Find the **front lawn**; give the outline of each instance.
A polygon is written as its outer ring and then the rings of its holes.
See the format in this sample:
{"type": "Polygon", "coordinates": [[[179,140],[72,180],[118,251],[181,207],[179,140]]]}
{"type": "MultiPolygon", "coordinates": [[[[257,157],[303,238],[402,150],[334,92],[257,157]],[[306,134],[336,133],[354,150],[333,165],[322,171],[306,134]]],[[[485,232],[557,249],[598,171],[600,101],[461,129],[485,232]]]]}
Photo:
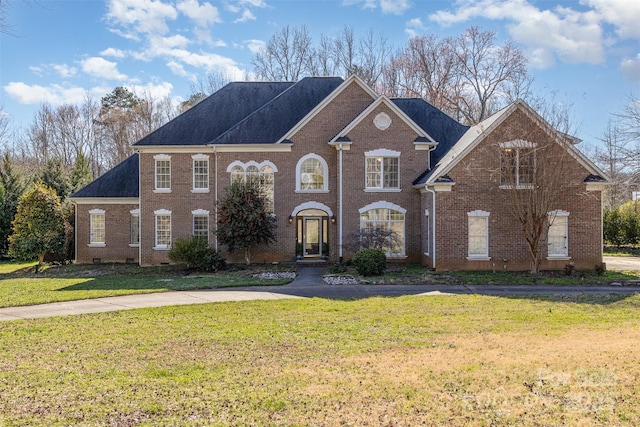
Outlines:
{"type": "MultiPolygon", "coordinates": [[[[564,271],[542,271],[536,275],[527,272],[479,271],[433,272],[418,264],[400,264],[388,263],[385,275],[360,278],[361,283],[374,285],[385,284],[439,284],[458,285],[462,284],[473,285],[534,285],[538,284],[568,286],[603,285],[630,280],[640,280],[640,271],[607,271],[599,276],[594,270],[574,271],[569,275],[564,271]]],[[[357,277],[356,268],[343,266],[331,266],[326,269],[327,274],[341,274],[357,277]]]]}
{"type": "Polygon", "coordinates": [[[0,323],[0,425],[15,426],[248,426],[318,426],[513,425],[534,426],[547,425],[624,426],[640,425],[640,351],[640,296],[627,297],[615,296],[512,298],[465,295],[439,295],[345,301],[319,299],[235,302],[159,308],[0,323]]]}
{"type": "Polygon", "coordinates": [[[223,287],[279,285],[288,283],[291,279],[265,279],[254,276],[263,269],[269,270],[276,267],[262,266],[245,270],[227,271],[214,274],[203,274],[195,273],[187,275],[181,270],[171,267],[161,267],[143,268],[133,265],[120,264],[51,266],[36,275],[32,272],[34,264],[5,263],[0,263],[0,307],[4,307],[123,295],[180,290],[202,289],[223,287]]]}

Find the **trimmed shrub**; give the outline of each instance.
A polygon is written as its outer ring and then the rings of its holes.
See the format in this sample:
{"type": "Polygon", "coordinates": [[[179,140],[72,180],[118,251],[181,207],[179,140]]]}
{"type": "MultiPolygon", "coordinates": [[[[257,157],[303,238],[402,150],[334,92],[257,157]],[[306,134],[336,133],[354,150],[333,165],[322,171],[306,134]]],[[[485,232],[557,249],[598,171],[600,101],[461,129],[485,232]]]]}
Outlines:
{"type": "Polygon", "coordinates": [[[187,269],[196,269],[204,271],[218,271],[225,268],[226,262],[223,256],[209,245],[205,239],[195,236],[176,240],[168,254],[169,259],[173,262],[179,264],[185,264],[187,269]]]}
{"type": "Polygon", "coordinates": [[[386,256],[384,252],[378,249],[373,249],[369,248],[367,249],[363,249],[357,252],[354,256],[352,262],[359,274],[363,276],[369,276],[382,275],[386,268],[386,256]]]}

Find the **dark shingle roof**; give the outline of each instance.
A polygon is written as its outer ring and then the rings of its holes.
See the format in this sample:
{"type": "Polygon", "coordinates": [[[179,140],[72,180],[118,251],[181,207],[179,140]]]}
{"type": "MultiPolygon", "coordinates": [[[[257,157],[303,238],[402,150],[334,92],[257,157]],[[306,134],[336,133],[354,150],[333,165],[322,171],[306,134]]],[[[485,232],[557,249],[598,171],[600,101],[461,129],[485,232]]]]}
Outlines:
{"type": "Polygon", "coordinates": [[[235,82],[227,85],[158,129],[140,140],[133,146],[180,145],[205,145],[225,132],[239,122],[294,84],[290,82],[235,82]]]}
{"type": "Polygon", "coordinates": [[[600,176],[598,175],[590,174],[585,178],[584,182],[586,183],[590,183],[607,182],[607,180],[600,176]]]}
{"type": "Polygon", "coordinates": [[[70,198],[135,198],[139,197],[139,165],[138,154],[136,153],[129,157],[101,176],[71,195],[70,198]]]}
{"type": "Polygon", "coordinates": [[[452,147],[469,128],[461,124],[423,99],[417,98],[395,98],[391,100],[409,117],[429,135],[434,138],[438,145],[432,154],[431,160],[433,165],[437,164],[441,157],[452,147]]]}
{"type": "MultiPolygon", "coordinates": [[[[394,98],[392,100],[398,107],[430,136],[438,143],[431,155],[431,163],[432,167],[437,164],[440,160],[455,144],[470,127],[461,124],[423,99],[417,98],[394,98]]],[[[424,183],[432,170],[426,170],[415,179],[412,183],[415,185],[424,183]]]]}
{"type": "Polygon", "coordinates": [[[301,80],[280,94],[211,142],[215,144],[260,143],[273,143],[278,141],[299,122],[338,87],[344,80],[339,77],[308,77],[301,80]]]}

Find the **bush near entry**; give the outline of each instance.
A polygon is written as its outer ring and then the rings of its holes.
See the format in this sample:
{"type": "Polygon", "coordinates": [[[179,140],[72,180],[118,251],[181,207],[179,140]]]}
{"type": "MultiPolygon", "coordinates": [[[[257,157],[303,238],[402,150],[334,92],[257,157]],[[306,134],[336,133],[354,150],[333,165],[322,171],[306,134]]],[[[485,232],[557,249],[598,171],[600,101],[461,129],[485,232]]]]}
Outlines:
{"type": "Polygon", "coordinates": [[[204,238],[195,236],[176,240],[168,254],[169,259],[173,262],[180,264],[185,264],[187,268],[192,268],[204,271],[218,271],[226,268],[226,262],[224,258],[219,252],[212,248],[204,238]]]}
{"type": "Polygon", "coordinates": [[[355,254],[352,260],[352,263],[360,275],[365,276],[374,276],[383,274],[386,268],[386,257],[385,253],[378,249],[367,248],[359,251],[355,254]]]}

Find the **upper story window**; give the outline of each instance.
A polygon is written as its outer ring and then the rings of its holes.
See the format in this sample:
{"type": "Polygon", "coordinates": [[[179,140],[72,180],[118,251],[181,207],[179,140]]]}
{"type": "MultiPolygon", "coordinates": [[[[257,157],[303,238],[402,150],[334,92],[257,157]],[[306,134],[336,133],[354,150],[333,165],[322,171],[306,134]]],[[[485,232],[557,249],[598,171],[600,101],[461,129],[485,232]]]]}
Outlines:
{"type": "Polygon", "coordinates": [[[501,153],[500,164],[500,185],[504,188],[531,188],[533,183],[535,168],[535,152],[536,144],[522,140],[516,140],[500,144],[501,153]]]}
{"type": "Polygon", "coordinates": [[[155,183],[154,192],[171,192],[171,156],[162,154],[154,156],[155,164],[155,183]]]}
{"type": "Polygon", "coordinates": [[[298,162],[296,168],[296,192],[328,192],[328,166],[326,162],[321,156],[312,153],[302,157],[298,162]]]}
{"type": "Polygon", "coordinates": [[[198,154],[192,156],[193,164],[193,192],[209,192],[209,155],[198,154]]]}
{"type": "Polygon", "coordinates": [[[400,191],[399,160],[400,152],[383,149],[370,151],[365,153],[366,158],[365,183],[365,190],[374,191],[400,191]]]}
{"type": "Polygon", "coordinates": [[[89,211],[90,217],[90,241],[89,246],[96,247],[103,247],[106,245],[105,240],[105,211],[101,209],[94,209],[89,211]]]}
{"type": "Polygon", "coordinates": [[[235,161],[228,166],[227,171],[229,172],[231,181],[240,180],[244,181],[248,179],[254,179],[258,180],[262,194],[264,196],[266,211],[272,213],[274,212],[274,174],[277,170],[276,166],[272,163],[268,161],[264,161],[260,163],[253,161],[245,163],[235,161]]]}

